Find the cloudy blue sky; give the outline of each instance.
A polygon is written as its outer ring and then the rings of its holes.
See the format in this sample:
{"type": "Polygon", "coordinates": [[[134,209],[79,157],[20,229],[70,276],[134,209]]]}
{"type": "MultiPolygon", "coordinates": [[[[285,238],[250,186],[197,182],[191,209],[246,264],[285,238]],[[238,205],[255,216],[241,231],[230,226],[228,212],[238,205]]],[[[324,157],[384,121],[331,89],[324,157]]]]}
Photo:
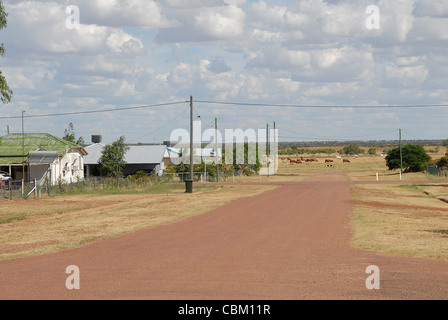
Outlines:
{"type": "Polygon", "coordinates": [[[0,135],[4,134],[8,125],[11,132],[21,132],[21,118],[21,111],[25,110],[25,132],[46,132],[62,137],[69,122],[74,123],[76,134],[89,142],[91,134],[102,134],[105,142],[111,142],[124,135],[130,143],[156,143],[168,140],[173,129],[189,127],[188,99],[193,95],[195,102],[195,117],[200,116],[204,129],[213,125],[216,116],[222,129],[260,129],[275,121],[283,141],[346,140],[352,139],[371,140],[397,139],[399,127],[404,130],[406,139],[448,139],[448,107],[396,108],[387,106],[448,105],[448,0],[360,0],[283,0],[277,1],[263,0],[122,0],[37,0],[33,1],[5,0],[4,5],[8,14],[8,27],[0,31],[0,42],[5,44],[7,52],[0,60],[0,67],[14,92],[13,104],[0,105],[0,135]],[[121,111],[34,118],[28,116],[128,108],[179,102],[179,104],[121,111]],[[67,28],[67,7],[71,5],[78,6],[80,14],[80,29],[67,28]],[[372,4],[380,9],[380,30],[366,27],[372,13],[365,11],[372,4]],[[205,101],[231,103],[270,104],[274,107],[205,103],[205,101]],[[311,106],[353,106],[353,108],[317,108],[311,106]],[[384,106],[380,108],[355,108],[358,106],[384,106]],[[287,108],[274,105],[294,105],[298,108],[287,108]]]}

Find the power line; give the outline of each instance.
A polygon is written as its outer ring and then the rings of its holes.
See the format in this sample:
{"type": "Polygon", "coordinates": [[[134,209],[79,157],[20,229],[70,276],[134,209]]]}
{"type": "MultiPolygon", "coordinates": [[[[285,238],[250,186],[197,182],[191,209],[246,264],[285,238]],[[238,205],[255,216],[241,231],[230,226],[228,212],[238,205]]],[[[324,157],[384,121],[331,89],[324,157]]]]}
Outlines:
{"type": "MultiPolygon", "coordinates": [[[[295,139],[317,140],[324,141],[328,140],[329,141],[339,141],[349,139],[358,139],[370,137],[374,137],[383,136],[387,134],[389,134],[396,131],[397,130],[390,130],[386,131],[380,132],[375,133],[362,135],[352,136],[349,138],[338,138],[322,136],[313,135],[309,135],[300,131],[299,135],[304,136],[308,138],[300,137],[287,137],[283,136],[282,138],[295,139]]],[[[295,134],[297,134],[297,132],[295,131],[284,129],[279,129],[280,131],[295,134]]]]}
{"type": "MultiPolygon", "coordinates": [[[[300,108],[325,108],[329,109],[334,108],[358,109],[399,108],[444,108],[448,107],[448,104],[437,104],[415,105],[391,105],[387,106],[383,105],[358,106],[348,105],[304,105],[282,104],[270,104],[254,103],[232,102],[197,100],[195,101],[199,103],[221,105],[239,106],[260,107],[300,108]]],[[[23,117],[25,118],[35,118],[52,117],[76,115],[81,115],[101,113],[143,109],[144,109],[181,104],[190,102],[185,100],[177,102],[142,106],[99,110],[58,113],[34,115],[29,115],[23,117]]],[[[0,120],[13,119],[20,119],[22,116],[11,116],[7,117],[0,117],[0,120]]],[[[199,118],[199,113],[195,110],[199,118]]]]}
{"type": "Polygon", "coordinates": [[[178,119],[184,115],[189,109],[191,107],[187,106],[185,109],[185,110],[178,114],[174,117],[165,122],[159,127],[148,133],[140,137],[130,140],[128,141],[136,141],[151,135],[158,131],[160,129],[166,126],[166,124],[174,121],[178,119]]]}
{"type": "Polygon", "coordinates": [[[282,104],[254,103],[232,102],[220,102],[214,101],[196,100],[197,103],[212,104],[227,105],[238,106],[261,107],[270,107],[293,108],[345,108],[360,109],[397,108],[437,108],[448,107],[448,104],[437,104],[415,105],[369,105],[365,106],[341,105],[304,105],[282,104]]]}
{"type": "MultiPolygon", "coordinates": [[[[80,115],[100,113],[113,112],[132,110],[143,109],[155,108],[156,107],[176,105],[180,104],[187,103],[187,101],[181,101],[179,102],[167,103],[151,105],[134,107],[118,108],[112,109],[108,109],[89,111],[70,112],[64,113],[43,114],[39,115],[32,115],[24,116],[24,118],[32,118],[55,117],[59,116],[80,115]]],[[[12,116],[10,117],[0,117],[0,120],[9,119],[18,119],[22,116],[12,116]]]]}

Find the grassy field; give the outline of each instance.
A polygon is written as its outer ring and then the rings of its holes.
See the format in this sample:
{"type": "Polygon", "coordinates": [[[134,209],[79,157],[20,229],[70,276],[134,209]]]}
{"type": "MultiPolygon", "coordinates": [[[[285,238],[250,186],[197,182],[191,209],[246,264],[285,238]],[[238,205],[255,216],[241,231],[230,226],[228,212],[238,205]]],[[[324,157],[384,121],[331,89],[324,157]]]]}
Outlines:
{"type": "Polygon", "coordinates": [[[356,248],[400,255],[435,259],[448,260],[448,180],[444,183],[440,182],[433,183],[397,185],[357,185],[353,187],[352,191],[356,204],[352,217],[353,230],[354,232],[352,245],[356,248]]]}

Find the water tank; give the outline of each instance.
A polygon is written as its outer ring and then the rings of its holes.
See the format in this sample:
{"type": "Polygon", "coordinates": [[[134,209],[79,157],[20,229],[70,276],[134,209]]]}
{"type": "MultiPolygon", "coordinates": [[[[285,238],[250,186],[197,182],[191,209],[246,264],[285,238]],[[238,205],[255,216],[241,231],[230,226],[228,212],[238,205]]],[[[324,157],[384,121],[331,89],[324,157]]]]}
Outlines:
{"type": "Polygon", "coordinates": [[[92,135],[92,139],[91,137],[92,143],[101,143],[102,141],[102,136],[100,135],[92,135]]]}

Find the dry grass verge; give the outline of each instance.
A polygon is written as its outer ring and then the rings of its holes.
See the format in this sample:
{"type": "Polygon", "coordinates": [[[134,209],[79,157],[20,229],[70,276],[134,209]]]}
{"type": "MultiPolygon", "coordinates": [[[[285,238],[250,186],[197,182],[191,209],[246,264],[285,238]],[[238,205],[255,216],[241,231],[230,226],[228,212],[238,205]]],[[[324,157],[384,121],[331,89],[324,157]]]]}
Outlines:
{"type": "Polygon", "coordinates": [[[356,248],[400,255],[444,260],[448,260],[448,203],[439,200],[448,198],[448,188],[446,184],[440,183],[432,184],[400,185],[362,185],[354,186],[352,190],[357,205],[352,216],[352,221],[354,234],[352,244],[356,248]]]}

